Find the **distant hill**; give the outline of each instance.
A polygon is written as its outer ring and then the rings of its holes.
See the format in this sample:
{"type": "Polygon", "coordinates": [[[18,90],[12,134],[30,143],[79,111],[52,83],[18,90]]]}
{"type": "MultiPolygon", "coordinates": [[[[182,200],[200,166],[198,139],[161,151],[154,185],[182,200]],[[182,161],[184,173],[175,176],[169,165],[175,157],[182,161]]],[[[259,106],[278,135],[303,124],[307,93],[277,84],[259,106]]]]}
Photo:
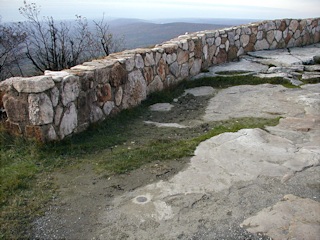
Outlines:
{"type": "Polygon", "coordinates": [[[205,30],[211,30],[218,29],[230,26],[231,25],[219,24],[191,23],[183,22],[177,22],[161,24],[157,23],[153,23],[144,21],[127,21],[121,20],[121,22],[125,24],[119,24],[119,21],[116,20],[109,22],[110,30],[114,35],[119,36],[125,36],[126,49],[131,49],[141,47],[145,47],[155,45],[171,39],[183,34],[187,32],[195,32],[205,30]]]}

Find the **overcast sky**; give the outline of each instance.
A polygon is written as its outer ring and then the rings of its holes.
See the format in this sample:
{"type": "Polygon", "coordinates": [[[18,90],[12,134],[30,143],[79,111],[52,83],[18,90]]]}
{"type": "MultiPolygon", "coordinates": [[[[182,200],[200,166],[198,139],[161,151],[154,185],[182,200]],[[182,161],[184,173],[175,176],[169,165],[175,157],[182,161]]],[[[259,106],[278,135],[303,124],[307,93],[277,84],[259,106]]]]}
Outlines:
{"type": "MultiPolygon", "coordinates": [[[[41,14],[45,16],[52,16],[56,19],[74,19],[75,14],[82,15],[88,18],[100,18],[104,12],[107,17],[122,18],[158,19],[165,18],[233,18],[256,19],[298,18],[320,17],[320,0],[218,0],[141,0],[55,0],[30,0],[29,3],[33,2],[41,7],[41,14]]],[[[18,8],[23,6],[23,0],[0,0],[0,14],[2,17],[2,21],[19,21],[23,20],[19,13],[18,8]]]]}

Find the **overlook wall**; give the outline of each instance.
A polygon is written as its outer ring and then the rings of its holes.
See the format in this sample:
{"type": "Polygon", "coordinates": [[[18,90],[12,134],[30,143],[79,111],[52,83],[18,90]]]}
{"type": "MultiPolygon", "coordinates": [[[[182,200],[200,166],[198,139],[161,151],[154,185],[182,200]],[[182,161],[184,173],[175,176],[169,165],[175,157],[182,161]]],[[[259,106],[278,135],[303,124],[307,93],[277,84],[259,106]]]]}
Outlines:
{"type": "Polygon", "coordinates": [[[213,65],[235,60],[241,55],[251,51],[282,48],[298,47],[320,42],[320,18],[298,20],[290,19],[267,21],[218,30],[206,31],[183,35],[152,48],[128,50],[123,52],[113,54],[105,58],[84,63],[67,70],[57,72],[47,71],[41,76],[26,78],[17,77],[8,79],[0,83],[0,103],[4,108],[8,117],[5,123],[6,128],[13,134],[21,134],[28,138],[35,138],[41,141],[61,140],[70,135],[84,130],[91,124],[102,120],[124,109],[133,107],[139,104],[151,93],[171,86],[182,80],[198,74],[201,70],[213,65]]]}

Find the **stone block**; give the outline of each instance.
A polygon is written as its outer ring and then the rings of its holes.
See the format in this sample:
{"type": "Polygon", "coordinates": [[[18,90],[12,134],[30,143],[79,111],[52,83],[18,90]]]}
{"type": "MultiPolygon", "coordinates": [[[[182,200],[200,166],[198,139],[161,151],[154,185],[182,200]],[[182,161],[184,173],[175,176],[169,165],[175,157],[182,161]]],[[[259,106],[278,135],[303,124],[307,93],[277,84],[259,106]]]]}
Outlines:
{"type": "Polygon", "coordinates": [[[193,63],[190,69],[190,75],[193,76],[198,75],[196,74],[200,73],[202,65],[202,60],[200,59],[195,59],[193,62],[193,63]]]}
{"type": "Polygon", "coordinates": [[[153,68],[151,67],[145,67],[143,70],[143,74],[145,78],[145,80],[146,80],[148,84],[153,80],[154,76],[153,68]]]}
{"type": "Polygon", "coordinates": [[[188,62],[189,58],[189,52],[187,51],[183,51],[185,50],[178,49],[177,60],[178,64],[180,65],[184,63],[188,62]]]}
{"type": "Polygon", "coordinates": [[[146,99],[147,94],[147,85],[145,80],[140,70],[137,70],[130,73],[129,73],[128,77],[128,81],[124,86],[123,96],[122,105],[124,109],[136,106],[141,103],[141,101],[146,99]]]}
{"type": "Polygon", "coordinates": [[[29,120],[32,125],[43,125],[52,123],[54,115],[52,103],[49,97],[44,93],[40,93],[38,94],[30,94],[28,97],[28,103],[29,109],[28,107],[29,116],[29,120]]]}
{"type": "Polygon", "coordinates": [[[155,65],[155,61],[154,57],[153,52],[149,52],[151,53],[146,53],[145,59],[144,63],[146,67],[152,66],[155,65]]]}
{"type": "Polygon", "coordinates": [[[256,51],[260,50],[264,50],[269,49],[270,46],[266,39],[262,39],[264,40],[258,40],[254,46],[254,48],[256,51]]]}
{"type": "Polygon", "coordinates": [[[60,89],[61,95],[61,97],[63,105],[66,106],[71,102],[76,100],[79,94],[80,90],[79,77],[78,77],[71,75],[66,77],[62,80],[61,87],[61,91],[60,89]]]}
{"type": "Polygon", "coordinates": [[[71,134],[75,129],[78,125],[78,120],[76,107],[74,103],[70,103],[67,107],[67,108],[63,115],[60,125],[60,130],[59,134],[61,139],[62,139],[66,136],[71,134]]]}
{"type": "Polygon", "coordinates": [[[112,89],[110,84],[108,83],[107,83],[103,85],[98,85],[97,92],[97,96],[98,102],[101,106],[102,105],[108,101],[110,101],[112,98],[112,89]]]}
{"type": "Polygon", "coordinates": [[[123,89],[121,86],[116,90],[115,97],[115,102],[116,106],[120,106],[122,102],[123,94],[123,89]]]}
{"type": "Polygon", "coordinates": [[[18,92],[23,93],[38,93],[43,92],[54,87],[55,85],[54,81],[53,81],[52,77],[48,76],[34,76],[36,77],[22,78],[14,78],[13,82],[13,86],[18,92]]]}
{"type": "MultiPolygon", "coordinates": [[[[112,67],[111,72],[111,76],[110,82],[113,87],[117,87],[123,84],[127,81],[128,76],[128,72],[126,70],[120,63],[117,63],[112,67]]],[[[141,56],[142,55],[137,55],[141,57],[139,59],[141,58],[142,64],[143,65],[144,65],[143,60],[141,56]]],[[[141,66],[138,63],[139,67],[141,66]]],[[[139,63],[140,60],[138,60],[139,63]]],[[[138,61],[134,62],[137,63],[137,62],[138,61]]],[[[137,58],[136,59],[137,61],[137,58]]]]}
{"type": "Polygon", "coordinates": [[[161,76],[156,75],[158,76],[155,76],[154,80],[148,85],[147,93],[149,94],[155,92],[163,90],[163,83],[160,77],[161,76]]]}
{"type": "Polygon", "coordinates": [[[115,106],[115,103],[113,101],[109,101],[105,103],[103,107],[103,111],[106,116],[110,115],[110,114],[115,106]]]}
{"type": "Polygon", "coordinates": [[[175,62],[171,64],[169,68],[170,72],[176,77],[179,77],[180,73],[179,68],[179,64],[176,62],[175,62]]]}
{"type": "Polygon", "coordinates": [[[3,98],[3,103],[6,110],[7,116],[9,120],[9,121],[17,123],[26,122],[28,122],[28,115],[29,117],[28,110],[28,102],[27,97],[26,95],[18,96],[11,96],[6,94],[3,98]]]}

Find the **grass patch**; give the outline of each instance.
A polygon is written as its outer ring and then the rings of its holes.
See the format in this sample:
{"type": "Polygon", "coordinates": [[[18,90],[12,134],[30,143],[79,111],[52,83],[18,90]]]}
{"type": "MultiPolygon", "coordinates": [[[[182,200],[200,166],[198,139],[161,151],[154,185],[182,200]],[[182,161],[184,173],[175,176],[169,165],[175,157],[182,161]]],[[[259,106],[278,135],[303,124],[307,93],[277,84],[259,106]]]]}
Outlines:
{"type": "Polygon", "coordinates": [[[314,78],[300,80],[305,84],[313,84],[320,83],[320,78],[318,77],[316,77],[314,78]]]}
{"type": "Polygon", "coordinates": [[[241,74],[254,73],[249,71],[245,71],[237,70],[239,71],[233,70],[235,71],[220,71],[216,72],[216,74],[223,75],[237,75],[241,74]]]}
{"type": "Polygon", "coordinates": [[[225,88],[233,86],[244,85],[256,85],[269,83],[270,84],[288,84],[288,81],[283,79],[282,77],[266,78],[260,78],[255,76],[249,75],[242,75],[238,76],[225,76],[205,77],[203,78],[185,82],[185,88],[190,88],[204,86],[211,86],[215,88],[225,88]]]}
{"type": "Polygon", "coordinates": [[[195,149],[201,142],[225,132],[235,132],[245,128],[264,128],[265,125],[274,126],[278,124],[279,118],[274,119],[252,118],[242,118],[228,121],[225,121],[214,123],[211,130],[206,133],[196,137],[177,139],[158,139],[152,140],[143,145],[128,148],[127,146],[117,148],[109,152],[109,154],[104,154],[103,158],[98,163],[110,174],[121,174],[137,168],[147,163],[154,161],[163,161],[179,159],[184,157],[193,156],[195,149]]]}

